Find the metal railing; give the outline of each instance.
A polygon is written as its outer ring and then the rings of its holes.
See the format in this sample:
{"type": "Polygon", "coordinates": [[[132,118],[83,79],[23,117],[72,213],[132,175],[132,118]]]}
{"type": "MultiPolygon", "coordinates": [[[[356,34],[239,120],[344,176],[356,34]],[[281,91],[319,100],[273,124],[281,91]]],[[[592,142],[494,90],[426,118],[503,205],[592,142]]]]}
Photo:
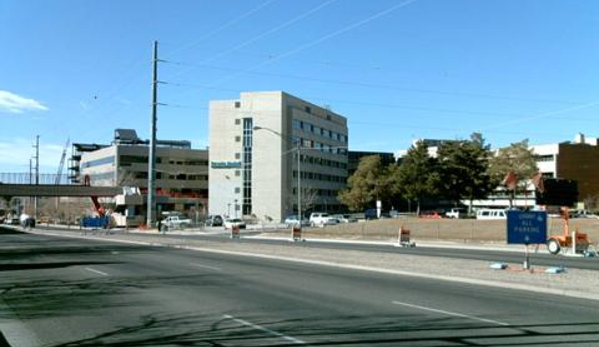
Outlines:
{"type": "MultiPolygon", "coordinates": [[[[36,178],[35,174],[25,173],[0,173],[0,183],[9,184],[35,184],[36,178]]],[[[70,185],[71,183],[68,178],[68,174],[62,174],[59,176],[57,174],[39,173],[39,184],[43,184],[48,185],[55,184],[58,177],[59,179],[59,185],[70,185]]]]}

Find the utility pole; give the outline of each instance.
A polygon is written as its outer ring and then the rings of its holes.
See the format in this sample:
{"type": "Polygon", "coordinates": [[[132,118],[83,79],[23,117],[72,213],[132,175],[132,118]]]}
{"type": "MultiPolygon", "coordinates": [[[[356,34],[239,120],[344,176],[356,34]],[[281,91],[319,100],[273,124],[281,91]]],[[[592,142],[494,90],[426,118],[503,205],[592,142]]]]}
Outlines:
{"type": "Polygon", "coordinates": [[[150,139],[148,161],[148,183],[147,206],[147,220],[146,225],[150,228],[154,225],[156,209],[155,204],[155,172],[156,150],[156,141],[157,105],[157,67],[158,59],[157,55],[158,49],[158,42],[154,40],[153,47],[153,57],[152,61],[153,65],[152,76],[152,99],[151,112],[150,135],[150,139]]]}
{"type": "MultiPolygon", "coordinates": [[[[35,186],[39,185],[39,141],[40,135],[36,135],[36,143],[35,147],[36,151],[35,160],[36,160],[35,169],[35,186]]],[[[37,221],[38,215],[38,196],[34,196],[34,217],[37,221]]]]}

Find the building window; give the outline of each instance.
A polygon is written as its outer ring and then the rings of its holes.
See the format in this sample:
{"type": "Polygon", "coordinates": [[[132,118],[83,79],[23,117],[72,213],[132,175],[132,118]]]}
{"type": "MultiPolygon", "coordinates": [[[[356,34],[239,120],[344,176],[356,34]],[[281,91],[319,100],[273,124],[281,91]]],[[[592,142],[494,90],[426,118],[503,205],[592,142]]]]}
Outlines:
{"type": "Polygon", "coordinates": [[[239,170],[235,170],[235,176],[237,176],[237,177],[241,175],[241,171],[239,170]]]}
{"type": "Polygon", "coordinates": [[[241,120],[239,119],[235,119],[235,125],[240,125],[241,124],[241,120]]]}
{"type": "Polygon", "coordinates": [[[241,190],[240,189],[239,187],[235,187],[234,192],[235,194],[239,194],[241,190]]]}
{"type": "Polygon", "coordinates": [[[241,137],[239,136],[235,136],[235,142],[240,142],[241,141],[241,137]]]}
{"type": "Polygon", "coordinates": [[[300,121],[297,119],[293,119],[293,129],[298,130],[302,129],[301,128],[301,121],[300,121]]]}
{"type": "Polygon", "coordinates": [[[234,104],[235,108],[240,108],[241,104],[240,101],[236,101],[234,104]]]}
{"type": "Polygon", "coordinates": [[[311,113],[311,108],[309,106],[305,106],[305,112],[307,113],[311,113]]]}
{"type": "Polygon", "coordinates": [[[241,154],[237,152],[236,154],[235,152],[235,159],[237,160],[241,159],[241,154]]]}
{"type": "Polygon", "coordinates": [[[242,172],[243,174],[242,178],[243,184],[242,209],[242,215],[248,215],[252,214],[252,160],[253,138],[253,118],[243,118],[243,140],[242,144],[243,152],[242,172]]]}

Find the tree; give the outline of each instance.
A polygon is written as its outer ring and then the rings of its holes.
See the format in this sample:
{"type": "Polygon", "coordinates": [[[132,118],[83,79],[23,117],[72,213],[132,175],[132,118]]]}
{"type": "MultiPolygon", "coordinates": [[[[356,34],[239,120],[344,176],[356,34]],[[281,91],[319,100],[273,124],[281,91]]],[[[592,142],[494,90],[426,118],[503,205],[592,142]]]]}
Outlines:
{"type": "Polygon", "coordinates": [[[440,181],[439,179],[439,190],[443,196],[456,203],[463,199],[469,200],[469,213],[472,212],[473,199],[484,199],[494,188],[488,171],[489,167],[489,162],[491,155],[490,146],[486,144],[482,134],[478,133],[473,133],[468,141],[449,141],[444,143],[439,147],[438,154],[440,181]]]}
{"type": "Polygon", "coordinates": [[[383,166],[378,155],[362,157],[355,173],[349,177],[347,188],[341,191],[338,196],[339,201],[348,207],[351,211],[358,211],[363,210],[373,205],[377,198],[383,200],[389,197],[389,189],[387,189],[386,170],[383,166]]]}
{"type": "Polygon", "coordinates": [[[528,147],[528,138],[519,142],[510,144],[510,146],[499,150],[496,156],[490,160],[490,165],[489,169],[492,181],[497,187],[511,171],[513,173],[517,181],[515,188],[510,197],[510,207],[512,206],[514,195],[519,191],[525,191],[531,177],[538,172],[538,168],[533,150],[528,147]]]}
{"type": "Polygon", "coordinates": [[[398,168],[391,168],[391,177],[392,187],[391,192],[397,192],[401,194],[408,200],[415,200],[417,203],[417,214],[420,215],[420,203],[423,198],[434,196],[437,192],[437,187],[439,176],[436,170],[437,160],[428,154],[428,148],[423,141],[419,141],[409,149],[398,168]]]}

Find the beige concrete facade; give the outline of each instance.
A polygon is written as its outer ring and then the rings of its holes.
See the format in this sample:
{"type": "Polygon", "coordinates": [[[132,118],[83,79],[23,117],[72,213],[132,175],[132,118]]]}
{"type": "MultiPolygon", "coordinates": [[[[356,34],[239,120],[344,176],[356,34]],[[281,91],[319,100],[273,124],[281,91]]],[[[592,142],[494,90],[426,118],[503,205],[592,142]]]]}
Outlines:
{"type": "Polygon", "coordinates": [[[297,211],[297,144],[300,143],[301,163],[302,209],[335,210],[340,208],[336,193],[345,187],[347,176],[347,120],[340,115],[280,91],[240,93],[240,99],[212,101],[210,105],[210,196],[209,201],[210,213],[233,216],[253,216],[259,219],[279,221],[297,211]]]}
{"type": "MultiPolygon", "coordinates": [[[[186,211],[193,207],[201,212],[206,209],[208,197],[208,150],[181,148],[157,147],[156,175],[157,201],[161,208],[168,210],[172,209],[186,211]]],[[[148,147],[143,145],[114,145],[83,154],[80,165],[82,176],[89,175],[91,186],[123,186],[138,187],[145,195],[148,184],[148,147]]]]}

